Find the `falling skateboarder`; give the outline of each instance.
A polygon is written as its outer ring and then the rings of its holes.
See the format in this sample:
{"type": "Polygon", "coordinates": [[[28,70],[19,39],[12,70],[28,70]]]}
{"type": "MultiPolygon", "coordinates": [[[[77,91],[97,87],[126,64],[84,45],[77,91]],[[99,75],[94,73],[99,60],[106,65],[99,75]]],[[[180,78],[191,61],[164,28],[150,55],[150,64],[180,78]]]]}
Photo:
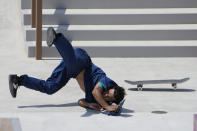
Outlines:
{"type": "Polygon", "coordinates": [[[50,95],[53,94],[59,90],[64,86],[65,86],[69,79],[74,78],[76,79],[80,87],[85,93],[85,99],[80,99],[78,102],[79,105],[86,108],[90,108],[96,110],[119,111],[119,105],[110,105],[113,103],[119,104],[123,99],[125,95],[125,91],[124,88],[118,86],[114,81],[107,77],[103,70],[92,63],[91,59],[85,50],[78,48],[73,48],[70,42],[65,38],[63,34],[59,33],[56,33],[54,29],[51,27],[47,29],[47,44],[50,48],[54,44],[57,49],[62,57],[63,58],[59,65],[55,68],[51,75],[46,81],[35,78],[25,75],[18,76],[14,74],[9,75],[9,88],[12,96],[15,98],[17,94],[17,90],[19,86],[23,86],[27,88],[42,92],[50,95]]]}

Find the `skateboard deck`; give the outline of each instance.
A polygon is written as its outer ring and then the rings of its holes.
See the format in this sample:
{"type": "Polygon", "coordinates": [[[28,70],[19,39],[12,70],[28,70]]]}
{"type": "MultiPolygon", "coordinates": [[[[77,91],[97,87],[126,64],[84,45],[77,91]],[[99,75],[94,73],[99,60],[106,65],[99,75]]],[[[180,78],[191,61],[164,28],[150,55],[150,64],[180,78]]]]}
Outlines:
{"type": "Polygon", "coordinates": [[[171,84],[175,91],[177,88],[177,84],[185,82],[189,80],[190,79],[188,76],[187,78],[179,79],[174,79],[160,80],[147,80],[137,81],[133,81],[125,80],[125,82],[126,82],[133,85],[137,85],[137,87],[138,91],[142,91],[142,88],[144,84],[171,84]]]}
{"type": "Polygon", "coordinates": [[[125,99],[121,101],[119,105],[120,107],[119,111],[117,112],[111,111],[107,114],[110,115],[115,116],[119,116],[120,115],[122,111],[122,107],[125,101],[125,99]]]}

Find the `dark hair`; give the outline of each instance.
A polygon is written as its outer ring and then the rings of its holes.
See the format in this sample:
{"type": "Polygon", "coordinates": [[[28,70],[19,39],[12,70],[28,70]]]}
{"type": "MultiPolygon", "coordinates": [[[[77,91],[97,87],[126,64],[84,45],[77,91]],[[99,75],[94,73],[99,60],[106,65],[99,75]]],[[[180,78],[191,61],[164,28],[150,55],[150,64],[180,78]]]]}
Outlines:
{"type": "Polygon", "coordinates": [[[125,94],[125,89],[122,87],[116,86],[112,87],[114,88],[114,96],[115,100],[113,102],[117,104],[118,104],[123,100],[126,93],[125,94]]]}

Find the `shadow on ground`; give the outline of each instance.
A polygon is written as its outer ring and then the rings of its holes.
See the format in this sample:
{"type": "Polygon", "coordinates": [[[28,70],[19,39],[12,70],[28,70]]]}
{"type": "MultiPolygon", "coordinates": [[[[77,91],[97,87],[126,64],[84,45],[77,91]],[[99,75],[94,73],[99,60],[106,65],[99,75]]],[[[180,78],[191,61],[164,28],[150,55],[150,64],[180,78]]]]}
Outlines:
{"type": "MultiPolygon", "coordinates": [[[[102,111],[104,112],[89,109],[88,110],[87,108],[85,113],[80,116],[83,117],[87,117],[98,114],[103,114],[108,115],[109,112],[105,111],[102,111]]],[[[123,108],[120,116],[118,117],[131,117],[132,115],[128,113],[134,113],[134,111],[129,109],[123,108]]]]}
{"type": "MultiPolygon", "coordinates": [[[[75,102],[71,103],[63,104],[52,104],[40,105],[36,105],[22,106],[18,106],[18,108],[46,108],[57,107],[55,108],[60,107],[65,107],[80,106],[75,102]]],[[[102,111],[104,112],[88,109],[86,109],[86,112],[82,115],[80,116],[83,117],[87,117],[97,114],[104,114],[108,115],[108,112],[106,111],[102,111]]],[[[129,109],[124,108],[123,107],[122,112],[120,116],[123,117],[130,117],[133,116],[128,113],[134,113],[134,111],[129,109]]]]}
{"type": "Polygon", "coordinates": [[[43,108],[56,107],[66,107],[79,106],[76,102],[72,102],[74,103],[60,104],[51,104],[41,105],[37,105],[23,106],[18,106],[18,108],[43,108]]]}
{"type": "Polygon", "coordinates": [[[150,113],[157,114],[167,114],[169,112],[165,111],[157,110],[158,111],[153,111],[150,113]]]}
{"type": "MultiPolygon", "coordinates": [[[[143,91],[147,91],[158,92],[193,92],[197,90],[191,89],[176,89],[176,90],[169,88],[143,88],[142,92],[143,91]]],[[[136,88],[130,88],[127,90],[134,91],[138,91],[138,89],[136,88]]]]}

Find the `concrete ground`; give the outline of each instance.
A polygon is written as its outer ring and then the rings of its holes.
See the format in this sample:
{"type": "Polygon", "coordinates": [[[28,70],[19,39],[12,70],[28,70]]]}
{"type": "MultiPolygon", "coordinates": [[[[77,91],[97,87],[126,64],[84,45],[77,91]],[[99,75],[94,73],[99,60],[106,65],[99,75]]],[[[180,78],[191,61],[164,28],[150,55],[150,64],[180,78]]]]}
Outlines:
{"type": "Polygon", "coordinates": [[[78,86],[75,80],[71,80],[65,87],[55,94],[50,96],[39,92],[27,89],[23,87],[19,89],[17,98],[13,99],[10,94],[8,88],[8,76],[10,73],[23,74],[27,74],[38,78],[45,79],[51,74],[52,70],[56,67],[60,60],[56,59],[45,59],[41,61],[37,61],[33,58],[27,58],[24,47],[24,39],[18,13],[17,1],[7,0],[1,0],[0,5],[4,8],[0,8],[0,79],[1,85],[0,94],[0,118],[19,118],[22,130],[25,131],[41,131],[45,130],[50,131],[77,130],[85,131],[90,130],[105,130],[112,129],[116,131],[123,129],[126,131],[134,130],[141,131],[155,131],[159,130],[164,131],[168,130],[169,131],[193,131],[193,117],[196,112],[197,115],[197,93],[196,89],[197,69],[197,58],[93,58],[93,62],[102,68],[107,74],[111,78],[116,81],[119,85],[124,87],[127,93],[122,115],[117,117],[108,116],[105,112],[100,112],[89,110],[82,108],[77,105],[77,100],[85,96],[78,86]],[[146,85],[143,92],[138,92],[135,87],[124,82],[124,80],[136,80],[159,79],[183,78],[188,77],[192,78],[188,82],[178,85],[177,91],[173,91],[171,85],[146,85]]]}

